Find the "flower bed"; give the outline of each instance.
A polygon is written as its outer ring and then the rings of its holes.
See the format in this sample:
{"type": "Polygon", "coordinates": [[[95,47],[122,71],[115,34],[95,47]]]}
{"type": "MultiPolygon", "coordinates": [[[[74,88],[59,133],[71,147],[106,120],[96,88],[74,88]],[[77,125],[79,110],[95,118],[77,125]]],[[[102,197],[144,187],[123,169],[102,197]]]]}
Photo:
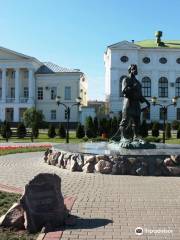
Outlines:
{"type": "Polygon", "coordinates": [[[0,155],[5,155],[9,154],[18,153],[31,152],[44,151],[48,148],[50,148],[53,146],[50,144],[34,144],[22,145],[18,144],[20,145],[2,146],[0,146],[0,155]]]}

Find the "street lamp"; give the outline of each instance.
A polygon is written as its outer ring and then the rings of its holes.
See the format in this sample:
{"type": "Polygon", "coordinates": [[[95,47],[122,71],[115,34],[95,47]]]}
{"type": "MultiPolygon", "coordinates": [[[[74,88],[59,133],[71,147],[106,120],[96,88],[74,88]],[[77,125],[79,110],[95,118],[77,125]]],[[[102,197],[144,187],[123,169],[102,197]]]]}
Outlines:
{"type": "Polygon", "coordinates": [[[66,124],[66,143],[69,143],[69,125],[70,115],[70,111],[72,107],[77,105],[78,107],[81,103],[81,97],[76,98],[76,103],[72,104],[71,106],[67,106],[67,105],[61,102],[61,97],[59,96],[56,97],[56,102],[58,106],[61,105],[63,105],[65,108],[65,117],[67,121],[66,124]]]}
{"type": "Polygon", "coordinates": [[[157,97],[152,97],[151,101],[153,105],[154,106],[158,105],[158,106],[162,107],[163,115],[163,143],[165,143],[165,128],[166,120],[165,116],[166,118],[167,109],[168,107],[174,105],[172,106],[176,106],[177,104],[178,97],[173,97],[172,99],[172,103],[167,105],[163,105],[158,103],[157,101],[157,97]]]}

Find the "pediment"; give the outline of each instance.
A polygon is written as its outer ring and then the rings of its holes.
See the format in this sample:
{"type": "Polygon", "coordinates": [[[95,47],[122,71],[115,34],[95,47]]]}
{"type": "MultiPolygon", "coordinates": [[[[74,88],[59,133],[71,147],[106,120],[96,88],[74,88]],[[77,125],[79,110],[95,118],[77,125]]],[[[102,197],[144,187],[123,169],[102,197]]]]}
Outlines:
{"type": "Polygon", "coordinates": [[[1,47],[0,48],[0,60],[25,60],[32,59],[32,57],[16,52],[9,49],[8,49],[1,47]]]}
{"type": "Polygon", "coordinates": [[[113,49],[140,49],[140,46],[137,45],[131,42],[126,41],[122,41],[117,43],[116,43],[109,46],[108,47],[108,48],[113,49]]]}

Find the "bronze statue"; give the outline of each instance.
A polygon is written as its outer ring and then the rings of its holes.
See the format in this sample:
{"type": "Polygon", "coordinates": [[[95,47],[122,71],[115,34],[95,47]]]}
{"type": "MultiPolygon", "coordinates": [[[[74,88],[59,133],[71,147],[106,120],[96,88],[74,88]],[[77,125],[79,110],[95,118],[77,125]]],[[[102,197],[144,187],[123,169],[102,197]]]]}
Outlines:
{"type": "Polygon", "coordinates": [[[139,134],[140,122],[141,112],[146,110],[149,109],[150,105],[149,101],[142,95],[142,89],[141,84],[135,77],[138,73],[137,69],[137,65],[133,64],[131,64],[128,69],[129,76],[123,79],[122,86],[122,91],[124,98],[123,102],[122,115],[122,120],[120,124],[120,128],[119,129],[121,133],[120,147],[131,148],[140,148],[142,147],[138,145],[143,145],[146,143],[141,139],[139,138],[139,134]],[[141,109],[141,104],[145,102],[147,106],[141,109]],[[132,134],[131,135],[129,129],[131,130],[132,134]]]}

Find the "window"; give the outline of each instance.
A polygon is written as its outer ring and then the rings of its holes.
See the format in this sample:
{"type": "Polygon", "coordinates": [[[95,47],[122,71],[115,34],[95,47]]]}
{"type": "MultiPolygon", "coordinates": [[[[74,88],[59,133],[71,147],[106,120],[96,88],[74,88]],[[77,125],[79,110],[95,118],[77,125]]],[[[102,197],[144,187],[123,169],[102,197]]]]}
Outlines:
{"type": "Polygon", "coordinates": [[[160,120],[164,120],[164,113],[165,115],[165,120],[167,120],[167,109],[166,109],[165,113],[163,108],[160,108],[160,120]]]}
{"type": "Polygon", "coordinates": [[[177,108],[177,120],[180,120],[180,108],[177,108]]]}
{"type": "Polygon", "coordinates": [[[2,71],[0,71],[0,79],[2,79],[2,71]]]}
{"type": "Polygon", "coordinates": [[[151,79],[150,78],[146,76],[147,77],[143,77],[142,80],[142,93],[144,97],[151,97],[151,79]]]}
{"type": "Polygon", "coordinates": [[[142,61],[144,61],[142,62],[146,64],[150,63],[150,58],[148,57],[144,57],[142,61]]]}
{"type": "Polygon", "coordinates": [[[24,98],[28,98],[29,96],[29,91],[28,87],[24,87],[24,98]]]}
{"type": "Polygon", "coordinates": [[[161,77],[159,80],[159,97],[168,97],[168,79],[165,77],[161,77]]]}
{"type": "Polygon", "coordinates": [[[38,87],[38,100],[43,100],[43,87],[38,87]]]}
{"type": "Polygon", "coordinates": [[[65,100],[71,100],[71,87],[65,87],[65,100]]]}
{"type": "Polygon", "coordinates": [[[15,79],[15,71],[12,71],[11,74],[11,78],[14,79],[15,79]]]}
{"type": "Polygon", "coordinates": [[[167,63],[167,59],[164,57],[163,57],[159,59],[159,61],[162,65],[163,64],[167,63]]]}
{"type": "Polygon", "coordinates": [[[10,95],[11,98],[15,98],[15,88],[11,88],[10,95]]]}
{"type": "Polygon", "coordinates": [[[179,76],[176,80],[175,91],[175,96],[180,97],[180,78],[179,76]]]}
{"type": "Polygon", "coordinates": [[[0,88],[0,100],[2,97],[2,88],[0,88]]]}
{"type": "Polygon", "coordinates": [[[128,62],[128,60],[129,60],[127,56],[123,56],[120,58],[121,62],[126,63],[124,62],[128,62]]]}
{"type": "Polygon", "coordinates": [[[51,100],[55,100],[55,99],[57,95],[57,88],[55,87],[51,87],[51,100]]]}
{"type": "Polygon", "coordinates": [[[122,97],[123,97],[122,88],[122,83],[123,79],[127,76],[125,75],[124,75],[120,77],[119,84],[119,96],[122,97]]]}
{"type": "Polygon", "coordinates": [[[176,63],[180,64],[180,58],[177,58],[176,61],[176,63]]]}
{"type": "Polygon", "coordinates": [[[56,110],[51,110],[51,120],[56,120],[56,110]]]}

